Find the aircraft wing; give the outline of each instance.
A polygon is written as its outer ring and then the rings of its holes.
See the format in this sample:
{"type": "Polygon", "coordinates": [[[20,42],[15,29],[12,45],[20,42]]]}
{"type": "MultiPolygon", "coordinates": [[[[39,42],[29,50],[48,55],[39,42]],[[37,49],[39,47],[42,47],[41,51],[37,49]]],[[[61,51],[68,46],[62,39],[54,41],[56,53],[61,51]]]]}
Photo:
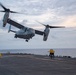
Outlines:
{"type": "Polygon", "coordinates": [[[20,29],[24,28],[24,26],[14,21],[9,18],[8,17],[7,23],[8,23],[20,29]]]}
{"type": "Polygon", "coordinates": [[[35,34],[42,35],[44,34],[44,32],[37,30],[35,30],[35,34]]]}
{"type": "MultiPolygon", "coordinates": [[[[20,29],[21,29],[26,27],[14,21],[9,18],[8,17],[7,23],[8,23],[20,29]]],[[[35,34],[42,35],[44,34],[44,32],[37,30],[35,30],[35,34]]]]}

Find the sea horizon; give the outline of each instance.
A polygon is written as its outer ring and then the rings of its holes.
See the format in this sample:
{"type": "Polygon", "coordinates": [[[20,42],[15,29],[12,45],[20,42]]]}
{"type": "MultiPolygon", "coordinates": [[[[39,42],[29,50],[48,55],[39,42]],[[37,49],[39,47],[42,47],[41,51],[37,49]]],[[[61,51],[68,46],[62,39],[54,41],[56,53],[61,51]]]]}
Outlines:
{"type": "Polygon", "coordinates": [[[36,49],[0,49],[0,53],[9,53],[7,52],[12,53],[25,53],[30,54],[43,55],[49,55],[49,52],[47,52],[51,49],[54,49],[56,57],[57,56],[67,56],[76,57],[76,48],[45,48],[47,49],[43,48],[45,49],[40,48],[42,49],[38,49],[34,48],[36,49]]]}

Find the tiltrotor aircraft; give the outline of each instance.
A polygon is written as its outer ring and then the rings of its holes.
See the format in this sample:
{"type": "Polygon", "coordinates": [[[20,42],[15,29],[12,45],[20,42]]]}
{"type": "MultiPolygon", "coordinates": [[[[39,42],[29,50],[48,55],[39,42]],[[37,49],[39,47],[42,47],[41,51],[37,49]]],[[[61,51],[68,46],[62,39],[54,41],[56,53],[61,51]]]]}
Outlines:
{"type": "MultiPolygon", "coordinates": [[[[17,38],[21,38],[26,40],[27,43],[28,41],[28,40],[33,39],[31,38],[35,36],[35,34],[36,34],[44,36],[43,37],[43,41],[46,41],[48,37],[50,29],[51,28],[65,28],[62,26],[51,26],[43,24],[45,27],[44,31],[34,30],[36,29],[26,27],[10,19],[9,16],[10,13],[18,13],[20,12],[11,11],[11,10],[6,8],[5,6],[0,3],[0,6],[5,10],[1,11],[0,12],[4,12],[5,13],[3,19],[3,27],[5,27],[7,23],[10,24],[8,32],[10,32],[10,31],[15,33],[15,36],[13,37],[17,38]],[[20,29],[19,31],[15,31],[11,30],[11,25],[20,29]]],[[[41,22],[41,24],[42,24],[42,23],[41,22]]]]}

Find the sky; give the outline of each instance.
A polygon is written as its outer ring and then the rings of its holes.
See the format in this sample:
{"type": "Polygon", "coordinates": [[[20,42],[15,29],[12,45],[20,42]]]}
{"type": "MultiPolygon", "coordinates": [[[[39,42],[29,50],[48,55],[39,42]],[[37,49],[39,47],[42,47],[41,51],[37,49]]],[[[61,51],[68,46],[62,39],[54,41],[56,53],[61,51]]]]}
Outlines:
{"type": "MultiPolygon", "coordinates": [[[[46,28],[40,24],[36,22],[36,20],[44,24],[48,24],[54,26],[64,26],[67,28],[50,29],[50,33],[48,37],[47,41],[43,41],[43,36],[37,35],[31,39],[27,43],[24,39],[14,38],[14,33],[10,32],[11,33],[8,33],[8,29],[9,23],[4,29],[2,26],[2,20],[4,15],[5,14],[0,12],[0,49],[33,49],[37,48],[39,49],[44,48],[48,49],[46,48],[76,48],[76,0],[16,0],[18,1],[14,0],[0,0],[1,3],[6,7],[14,11],[20,12],[24,14],[10,14],[10,18],[15,21],[27,27],[28,27],[38,30],[42,31],[46,28]]],[[[13,30],[19,30],[14,27],[13,26],[13,30]]],[[[1,6],[0,9],[1,10],[3,10],[1,6]]]]}

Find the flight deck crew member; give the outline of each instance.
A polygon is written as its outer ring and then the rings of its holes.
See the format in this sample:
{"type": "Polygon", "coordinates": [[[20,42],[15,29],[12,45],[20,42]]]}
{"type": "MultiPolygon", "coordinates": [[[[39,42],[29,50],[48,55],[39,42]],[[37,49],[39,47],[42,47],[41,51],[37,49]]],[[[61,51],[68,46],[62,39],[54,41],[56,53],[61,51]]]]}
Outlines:
{"type": "Polygon", "coordinates": [[[52,58],[50,59],[54,58],[54,55],[55,51],[52,49],[49,50],[49,56],[52,58]]]}

